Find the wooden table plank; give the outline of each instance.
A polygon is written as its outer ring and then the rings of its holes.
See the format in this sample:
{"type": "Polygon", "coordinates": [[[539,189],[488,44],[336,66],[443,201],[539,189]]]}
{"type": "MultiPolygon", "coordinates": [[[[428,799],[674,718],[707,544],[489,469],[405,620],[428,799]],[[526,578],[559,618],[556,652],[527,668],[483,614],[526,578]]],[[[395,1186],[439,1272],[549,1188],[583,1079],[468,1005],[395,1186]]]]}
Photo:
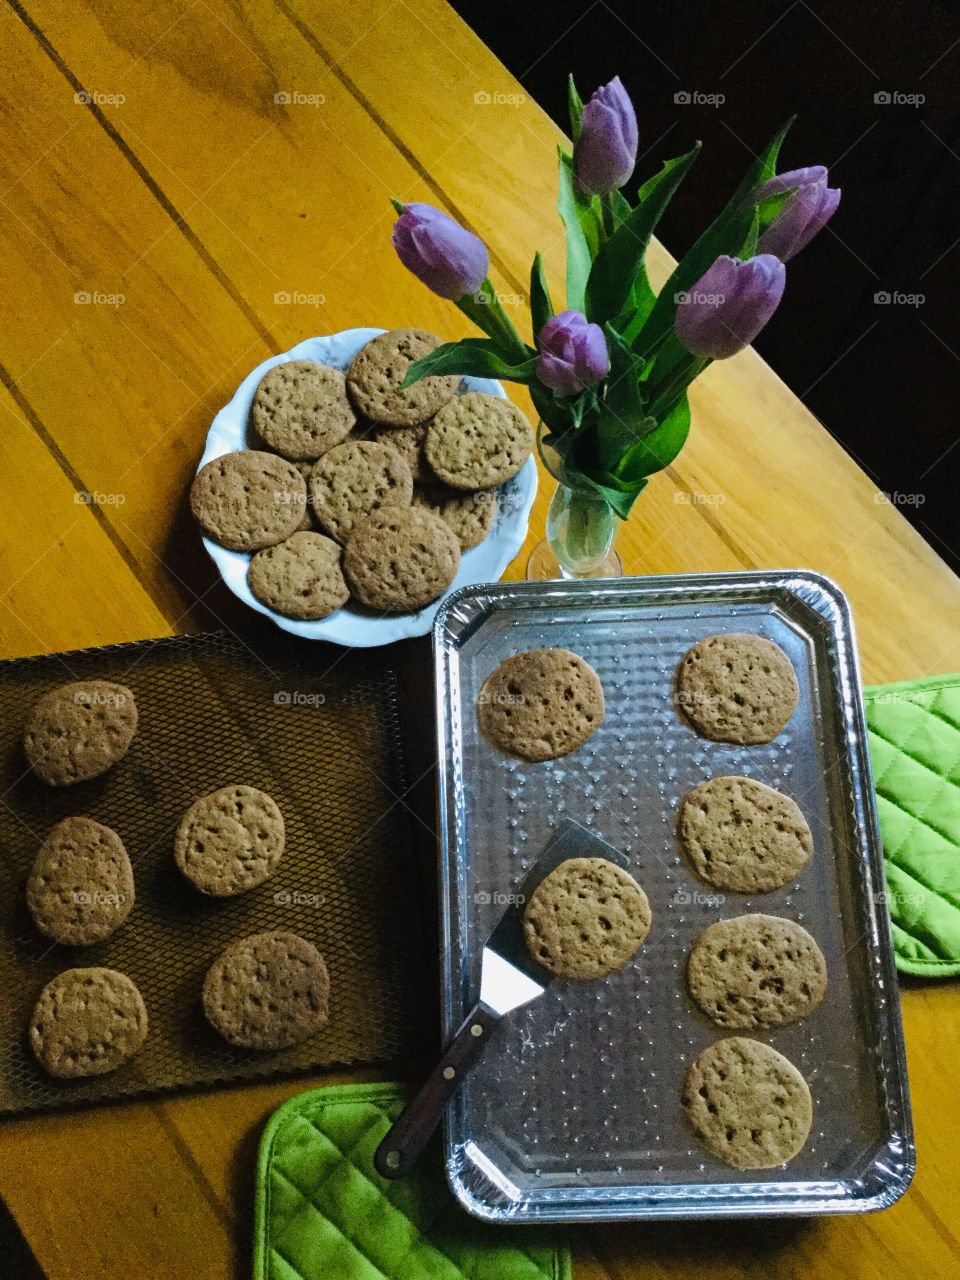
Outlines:
{"type": "MultiPolygon", "coordinates": [[[[28,573],[16,601],[24,630],[7,632],[5,652],[160,633],[213,577],[200,558],[183,585],[169,576],[198,545],[183,521],[181,498],[211,414],[247,368],[307,334],[362,323],[419,323],[452,336],[465,331],[460,315],[411,281],[388,249],[389,192],[426,198],[469,217],[495,248],[505,287],[521,293],[534,247],[547,248],[554,281],[561,266],[553,202],[555,128],[533,104],[473,111],[472,93],[517,94],[518,86],[440,0],[351,3],[159,3],[118,14],[105,0],[64,9],[45,0],[0,20],[16,69],[0,100],[13,126],[0,168],[13,221],[5,226],[7,358],[35,435],[23,445],[21,470],[46,515],[19,519],[10,563],[32,542],[49,548],[62,524],[52,492],[121,484],[126,503],[91,513],[63,538],[72,554],[48,553],[51,573],[28,573]],[[129,302],[76,319],[75,289],[113,290],[129,280],[129,302]],[[79,88],[127,95],[125,103],[88,110],[72,102],[79,88]],[[63,618],[62,581],[82,583],[85,607],[63,618]],[[324,94],[323,108],[273,103],[279,91],[324,94]],[[275,292],[324,293],[317,308],[278,304],[275,292]],[[17,300],[33,300],[27,323],[18,323],[17,300]]],[[[675,474],[655,479],[621,538],[628,569],[644,572],[804,563],[836,575],[853,597],[868,677],[891,678],[949,666],[957,631],[957,582],[792,396],[750,353],[712,369],[695,394],[696,435],[675,474]]],[[[315,1081],[304,1080],[10,1125],[14,1139],[0,1154],[0,1186],[46,1268],[55,1276],[125,1275],[113,1221],[109,1241],[68,1248],[79,1218],[121,1191],[138,1234],[125,1274],[213,1276],[245,1272],[252,1154],[264,1118],[279,1101],[315,1081]],[[167,1243],[169,1220],[153,1213],[157,1195],[175,1179],[177,1211],[191,1217],[199,1247],[167,1243]],[[48,1208],[54,1197],[78,1206],[60,1221],[48,1208]],[[132,1170],[145,1153],[155,1174],[141,1180],[132,1170]]],[[[703,1233],[720,1247],[698,1246],[687,1228],[597,1230],[578,1237],[577,1277],[674,1275],[698,1265],[706,1275],[777,1273],[891,1275],[899,1251],[944,1274],[956,1255],[950,1197],[958,1166],[937,1090],[957,1047],[941,1034],[958,1010],[952,988],[908,991],[905,1006],[919,1124],[924,1173],[906,1202],[871,1222],[832,1222],[786,1232],[730,1226],[703,1233]]],[[[545,501],[541,494],[530,533],[541,535],[545,501]]],[[[655,269],[662,278],[670,260],[657,248],[655,269]]]]}

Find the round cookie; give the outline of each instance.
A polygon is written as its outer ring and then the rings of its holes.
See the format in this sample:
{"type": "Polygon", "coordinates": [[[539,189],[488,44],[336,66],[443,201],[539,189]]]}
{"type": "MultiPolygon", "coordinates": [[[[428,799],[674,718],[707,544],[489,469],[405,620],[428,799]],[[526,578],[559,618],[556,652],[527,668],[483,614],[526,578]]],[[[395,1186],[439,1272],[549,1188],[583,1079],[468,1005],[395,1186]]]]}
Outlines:
{"type": "Polygon", "coordinates": [[[28,715],[23,734],[23,748],[31,768],[40,779],[52,786],[69,785],[99,776],[126,755],[137,729],[138,713],[133,693],[126,686],[103,680],[89,680],[69,683],[51,690],[36,702],[28,715]]]}
{"type": "Polygon", "coordinates": [[[53,1077],[67,1079],[95,1076],[111,1072],[139,1051],[147,1035],[148,1025],[147,1011],[137,987],[125,974],[103,967],[70,968],[55,976],[43,989],[32,1014],[28,1034],[32,1050],[42,1068],[53,1077]]]}
{"type": "Polygon", "coordinates": [[[717,777],[704,782],[686,794],[681,801],[679,820],[680,842],[698,876],[720,889],[743,893],[768,892],[784,886],[800,874],[814,851],[811,831],[798,805],[789,797],[753,779],[734,775],[717,777]]]}
{"type": "Polygon", "coordinates": [[[690,1066],[682,1089],[681,1104],[699,1139],[713,1156],[738,1169],[776,1168],[796,1155],[805,1144],[812,1124],[813,1106],[808,1084],[789,1060],[768,1045],[743,1037],[731,1037],[708,1046],[690,1066]]]}
{"type": "Polygon", "coordinates": [[[242,893],[259,885],[276,869],[284,850],[285,832],[282,814],[273,799],[264,792],[250,786],[232,785],[207,794],[194,802],[181,819],[174,841],[175,860],[182,873],[204,894],[221,897],[242,893]]]}
{"type": "Polygon", "coordinates": [[[823,999],[827,984],[826,962],[816,941],[802,926],[792,920],[761,914],[751,914],[715,923],[702,932],[691,951],[687,966],[687,981],[692,996],[706,1015],[723,1028],[740,1029],[776,1026],[801,1019],[811,1013],[823,999]]]}
{"type": "Polygon", "coordinates": [[[584,659],[567,649],[547,648],[515,654],[502,662],[485,680],[477,700],[478,721],[484,736],[508,753],[533,762],[541,762],[565,755],[582,745],[600,727],[605,711],[603,688],[595,671],[584,659]]]}
{"type": "Polygon", "coordinates": [[[127,918],[134,904],[134,878],[128,855],[118,835],[108,827],[86,817],[69,817],[56,824],[47,836],[36,855],[26,888],[27,905],[36,926],[48,939],[68,945],[86,946],[108,939],[127,918]]]}
{"type": "Polygon", "coordinates": [[[208,1022],[231,1044],[239,1047],[264,1050],[280,1049],[300,1043],[325,1025],[329,1015],[329,976],[322,955],[311,943],[288,931],[258,933],[230,944],[209,968],[203,984],[202,1003],[208,1022]]]}
{"type": "Polygon", "coordinates": [[[194,478],[190,495],[191,508],[204,533],[222,546],[239,551],[253,551],[278,543],[295,531],[302,521],[306,506],[306,483],[294,463],[266,451],[244,450],[225,454],[207,463],[194,478]]]}
{"type": "Polygon", "coordinates": [[[427,429],[427,423],[422,423],[405,427],[380,427],[373,432],[372,439],[397,451],[402,456],[409,466],[414,482],[430,480],[430,474],[423,455],[423,446],[427,429]]]}
{"type": "Polygon", "coordinates": [[[788,657],[778,645],[761,636],[742,633],[726,633],[707,637],[696,644],[686,653],[678,668],[676,700],[688,720],[706,737],[715,741],[752,745],[770,742],[782,731],[796,710],[799,698],[799,688],[796,676],[788,657]]]}
{"type": "Polygon", "coordinates": [[[287,617],[305,620],[321,619],[343,606],[349,598],[349,593],[341,568],[341,546],[321,533],[302,531],[293,534],[281,544],[259,551],[252,557],[248,571],[248,581],[253,595],[264,604],[287,617]]]}
{"type": "Polygon", "coordinates": [[[646,894],[624,869],[600,857],[568,858],[541,881],[525,906],[523,921],[525,941],[532,958],[557,977],[583,981],[597,979],[616,972],[628,962],[646,938],[651,924],[651,913],[646,894]]]}
{"type": "Polygon", "coordinates": [[[457,536],[462,552],[480,544],[490,531],[496,509],[496,493],[490,489],[473,492],[458,491],[439,484],[414,486],[413,506],[431,511],[446,522],[457,536]]]}
{"type": "Polygon", "coordinates": [[[417,329],[408,328],[389,331],[376,337],[364,346],[354,359],[347,374],[347,387],[354,405],[365,417],[378,424],[406,426],[424,422],[455,395],[460,381],[459,375],[425,377],[406,389],[402,384],[412,364],[437,348],[441,340],[431,333],[417,329]]]}
{"type": "Polygon", "coordinates": [[[432,470],[440,480],[456,489],[474,490],[494,487],[507,481],[519,471],[532,452],[533,435],[529,422],[509,400],[477,392],[468,392],[445,405],[429,423],[424,448],[425,456],[432,470]]]}
{"type": "Polygon", "coordinates": [[[273,450],[291,461],[314,460],[349,435],[355,424],[356,418],[346,392],[345,376],[338,370],[309,360],[292,360],[272,367],[262,379],[255,393],[251,408],[251,420],[258,435],[273,450]]]}
{"type": "Polygon", "coordinates": [[[393,448],[371,441],[351,440],[332,449],[316,463],[311,473],[310,490],[315,517],[324,529],[342,542],[346,540],[357,523],[383,506],[401,507],[410,505],[413,492],[413,479],[406,461],[393,448]]]}
{"type": "Polygon", "coordinates": [[[383,507],[357,525],[345,548],[344,572],[354,596],[368,607],[386,612],[408,612],[422,608],[442,594],[455,578],[460,564],[460,547],[456,536],[446,523],[430,511],[408,507],[383,507]]]}

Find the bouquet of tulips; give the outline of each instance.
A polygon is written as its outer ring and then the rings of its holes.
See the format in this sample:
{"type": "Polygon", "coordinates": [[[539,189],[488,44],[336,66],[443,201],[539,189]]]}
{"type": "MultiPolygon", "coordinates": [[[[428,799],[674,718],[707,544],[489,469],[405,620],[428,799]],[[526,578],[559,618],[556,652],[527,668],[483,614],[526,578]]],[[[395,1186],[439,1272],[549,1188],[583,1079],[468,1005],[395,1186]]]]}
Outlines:
{"type": "Polygon", "coordinates": [[[455,374],[492,377],[526,384],[541,419],[540,454],[556,478],[571,488],[591,490],[624,519],[651,475],[670,464],[684,444],[691,424],[686,388],[714,360],[730,357],[752,342],[778,307],[785,287],[785,263],[804,247],[836,211],[841,192],[828,186],[827,169],[814,166],[776,174],[778,155],[791,121],[782,128],[752,165],[722,210],[684,255],[658,294],[653,290],[646,269],[646,251],[659,220],[697,158],[701,145],[666,163],[630,196],[624,192],[637,163],[638,127],[633,105],[618,77],[598,90],[584,106],[570,77],[569,100],[573,154],[560,149],[558,210],[566,231],[566,309],[557,310],[550,296],[540,253],[533,259],[529,296],[533,345],[526,342],[506,313],[489,278],[489,253],[482,240],[442,212],[426,204],[393,202],[399,214],[392,241],[402,262],[435,293],[453,301],[487,336],[442,345],[410,369],[407,384],[428,375],[455,374]]]}

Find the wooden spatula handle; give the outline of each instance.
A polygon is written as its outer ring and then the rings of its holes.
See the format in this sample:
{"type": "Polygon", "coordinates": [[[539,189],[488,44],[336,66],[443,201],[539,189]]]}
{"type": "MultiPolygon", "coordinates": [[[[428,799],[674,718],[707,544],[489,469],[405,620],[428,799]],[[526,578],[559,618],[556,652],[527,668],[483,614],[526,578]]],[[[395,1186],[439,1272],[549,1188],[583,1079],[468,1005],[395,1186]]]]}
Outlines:
{"type": "Polygon", "coordinates": [[[392,1126],[374,1154],[374,1167],[382,1177],[393,1180],[403,1178],[423,1150],[441,1118],[447,1104],[468,1072],[480,1057],[499,1018],[488,1006],[478,1003],[463,1022],[443,1056],[424,1084],[392,1126]]]}

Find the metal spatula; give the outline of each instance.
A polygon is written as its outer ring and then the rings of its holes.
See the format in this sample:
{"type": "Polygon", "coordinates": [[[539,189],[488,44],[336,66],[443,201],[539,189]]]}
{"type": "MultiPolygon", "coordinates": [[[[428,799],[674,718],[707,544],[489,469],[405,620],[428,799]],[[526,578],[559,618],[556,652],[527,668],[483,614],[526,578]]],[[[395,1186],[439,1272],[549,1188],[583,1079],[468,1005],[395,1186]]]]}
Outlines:
{"type": "Polygon", "coordinates": [[[427,1144],[446,1107],[470,1069],[477,1063],[500,1019],[543,994],[551,975],[534,961],[526,948],[522,926],[524,903],[540,882],[561,863],[574,857],[601,857],[627,868],[626,858],[589,830],[570,820],[562,825],[524,881],[516,904],[509,907],[483,947],[480,998],[460,1027],[437,1066],[386,1135],[374,1154],[374,1164],[380,1175],[391,1180],[403,1177],[427,1144]]]}

